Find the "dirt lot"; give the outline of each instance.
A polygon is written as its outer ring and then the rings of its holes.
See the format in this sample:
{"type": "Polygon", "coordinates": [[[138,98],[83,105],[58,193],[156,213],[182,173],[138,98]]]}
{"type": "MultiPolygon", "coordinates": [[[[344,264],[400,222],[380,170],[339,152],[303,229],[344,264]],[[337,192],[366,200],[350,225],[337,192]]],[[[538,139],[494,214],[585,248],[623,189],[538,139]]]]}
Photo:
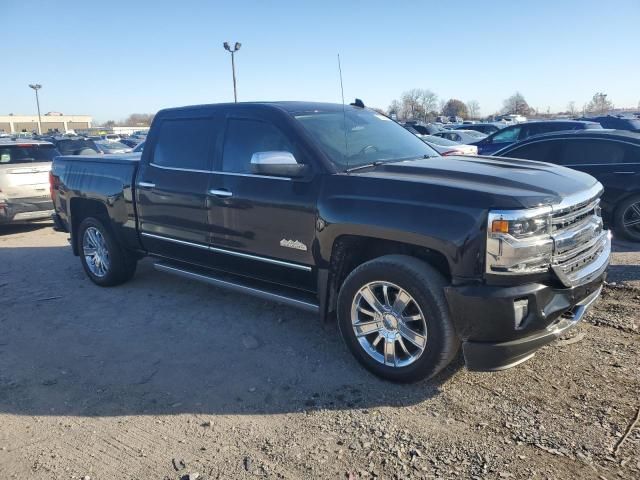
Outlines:
{"type": "Polygon", "coordinates": [[[640,478],[640,428],[633,429],[614,453],[640,406],[640,246],[618,244],[604,296],[572,337],[548,346],[521,367],[498,373],[469,373],[457,362],[434,382],[403,386],[380,381],[360,368],[342,345],[334,325],[322,326],[312,315],[157,273],[149,261],[142,262],[131,284],[104,290],[90,283],[67,244],[65,235],[40,226],[3,228],[0,232],[0,479],[181,479],[248,478],[478,478],[595,479],[640,478]]]}

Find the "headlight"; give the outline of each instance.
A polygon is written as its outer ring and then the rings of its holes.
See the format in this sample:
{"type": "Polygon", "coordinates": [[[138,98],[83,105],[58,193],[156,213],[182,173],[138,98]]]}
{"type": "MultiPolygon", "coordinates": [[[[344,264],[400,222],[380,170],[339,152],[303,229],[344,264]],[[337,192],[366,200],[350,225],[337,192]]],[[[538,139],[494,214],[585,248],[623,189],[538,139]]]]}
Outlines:
{"type": "Polygon", "coordinates": [[[497,274],[523,274],[543,272],[547,271],[551,263],[553,248],[553,241],[551,237],[551,206],[528,210],[504,211],[493,211],[489,213],[487,231],[487,241],[486,272],[497,274]]]}

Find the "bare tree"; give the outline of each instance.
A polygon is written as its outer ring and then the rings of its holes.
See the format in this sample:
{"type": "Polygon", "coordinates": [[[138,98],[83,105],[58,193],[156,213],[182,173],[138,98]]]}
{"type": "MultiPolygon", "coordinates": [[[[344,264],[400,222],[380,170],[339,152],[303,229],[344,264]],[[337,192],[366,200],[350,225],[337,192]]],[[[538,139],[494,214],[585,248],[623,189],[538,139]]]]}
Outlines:
{"type": "Polygon", "coordinates": [[[402,117],[402,107],[401,103],[397,100],[393,100],[389,106],[388,109],[388,113],[390,116],[395,114],[398,119],[402,117]]]}
{"type": "Polygon", "coordinates": [[[507,114],[529,115],[532,110],[529,106],[524,97],[519,91],[514,94],[505,100],[504,99],[502,113],[507,114]]]}
{"type": "Polygon", "coordinates": [[[420,90],[420,100],[423,117],[423,119],[426,123],[430,114],[436,109],[437,105],[438,99],[437,95],[433,92],[429,90],[420,90]]]}
{"type": "Polygon", "coordinates": [[[109,120],[103,123],[103,125],[104,127],[111,128],[115,126],[116,126],[116,122],[113,120],[109,120]]]}
{"type": "Polygon", "coordinates": [[[413,119],[422,118],[422,105],[421,100],[422,94],[421,90],[416,88],[417,89],[412,89],[403,93],[401,99],[402,102],[403,116],[408,119],[413,119]]]}
{"type": "Polygon", "coordinates": [[[593,113],[600,114],[604,114],[613,108],[612,102],[607,99],[607,94],[602,92],[598,92],[593,95],[593,99],[589,103],[586,108],[588,112],[593,113]]]}
{"type": "Polygon", "coordinates": [[[577,112],[575,101],[570,101],[567,106],[567,110],[570,115],[575,116],[577,112]]]}
{"type": "Polygon", "coordinates": [[[123,124],[129,126],[150,126],[155,114],[145,114],[135,113],[130,115],[129,115],[123,124]]]}
{"type": "Polygon", "coordinates": [[[480,113],[480,106],[478,101],[476,100],[471,100],[466,103],[468,113],[470,118],[475,119],[479,117],[480,113]]]}

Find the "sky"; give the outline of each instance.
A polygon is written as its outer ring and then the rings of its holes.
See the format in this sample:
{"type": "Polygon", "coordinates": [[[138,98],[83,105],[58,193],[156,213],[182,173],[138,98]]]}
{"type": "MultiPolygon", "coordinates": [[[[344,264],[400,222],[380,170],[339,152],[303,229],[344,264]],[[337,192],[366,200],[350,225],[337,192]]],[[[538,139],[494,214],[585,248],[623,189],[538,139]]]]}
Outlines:
{"type": "Polygon", "coordinates": [[[164,107],[233,101],[230,55],[221,47],[224,41],[243,43],[235,58],[239,101],[286,100],[341,102],[337,55],[341,56],[345,100],[362,99],[367,106],[385,108],[409,88],[429,88],[443,99],[478,100],[483,116],[501,109],[503,100],[519,90],[531,106],[542,111],[564,111],[571,100],[580,108],[597,92],[604,91],[616,107],[638,107],[640,100],[640,55],[639,50],[640,0],[540,0],[528,2],[501,0],[378,1],[334,0],[261,1],[129,0],[90,1],[0,0],[0,13],[4,42],[2,73],[0,77],[0,114],[35,114],[35,99],[28,83],[40,83],[41,112],[55,111],[67,114],[90,114],[99,122],[125,119],[130,113],[152,113],[164,107]]]}

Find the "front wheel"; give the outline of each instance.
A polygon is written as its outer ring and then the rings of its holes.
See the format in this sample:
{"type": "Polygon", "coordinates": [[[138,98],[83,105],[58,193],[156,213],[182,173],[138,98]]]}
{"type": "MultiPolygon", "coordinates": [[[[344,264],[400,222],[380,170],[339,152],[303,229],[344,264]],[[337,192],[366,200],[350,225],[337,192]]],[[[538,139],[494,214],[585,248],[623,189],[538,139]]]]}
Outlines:
{"type": "Polygon", "coordinates": [[[93,282],[101,286],[113,286],[121,284],[130,279],[135,272],[137,262],[135,258],[123,249],[119,244],[109,228],[99,219],[92,217],[88,217],[83,220],[79,226],[77,239],[81,262],[86,273],[93,282]]]}
{"type": "Polygon", "coordinates": [[[613,221],[614,227],[617,232],[629,240],[640,242],[640,195],[636,195],[623,200],[615,209],[613,221]]]}
{"type": "Polygon", "coordinates": [[[359,362],[374,374],[392,381],[411,382],[432,377],[449,364],[457,352],[460,343],[455,333],[444,294],[445,280],[434,268],[419,259],[402,255],[387,255],[362,264],[349,275],[341,287],[338,300],[338,320],[341,333],[348,347],[359,362]]]}

